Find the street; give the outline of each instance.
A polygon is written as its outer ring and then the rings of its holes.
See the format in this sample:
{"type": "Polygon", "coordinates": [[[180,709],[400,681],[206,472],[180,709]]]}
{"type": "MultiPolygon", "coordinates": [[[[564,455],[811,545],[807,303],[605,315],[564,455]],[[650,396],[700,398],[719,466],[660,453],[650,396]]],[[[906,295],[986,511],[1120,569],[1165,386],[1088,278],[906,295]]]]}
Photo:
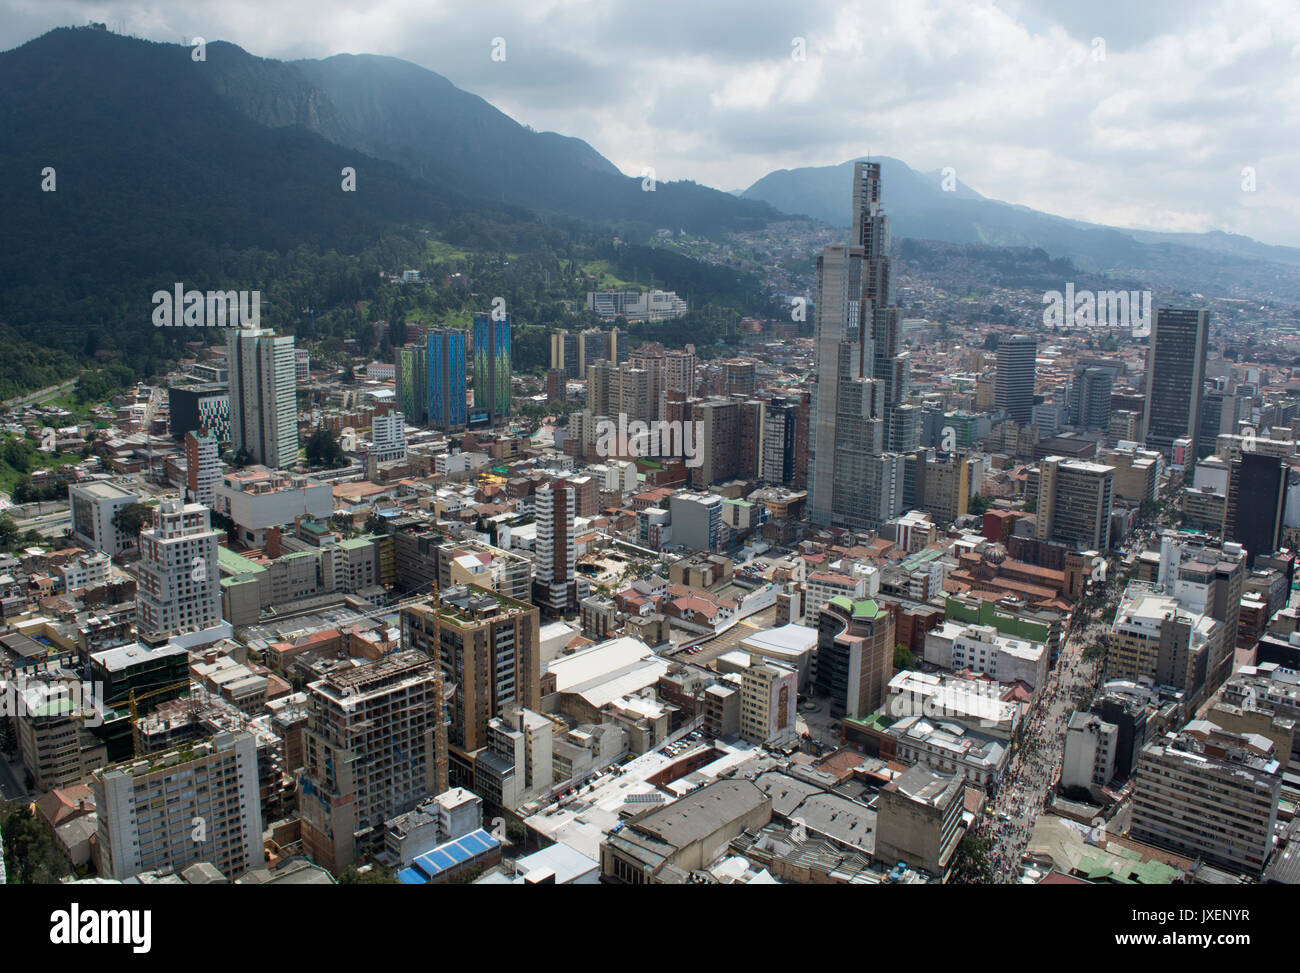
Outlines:
{"type": "Polygon", "coordinates": [[[1021,857],[1031,835],[1035,820],[1054,790],[1062,762],[1066,729],[1071,715],[1079,703],[1090,698],[1100,675],[1102,658],[1086,661],[1082,654],[1108,626],[1094,622],[1069,638],[1062,647],[1057,666],[1051,674],[1037,706],[1024,728],[995,798],[989,802],[988,834],[993,841],[988,860],[998,883],[1015,883],[1019,879],[1021,857]]]}

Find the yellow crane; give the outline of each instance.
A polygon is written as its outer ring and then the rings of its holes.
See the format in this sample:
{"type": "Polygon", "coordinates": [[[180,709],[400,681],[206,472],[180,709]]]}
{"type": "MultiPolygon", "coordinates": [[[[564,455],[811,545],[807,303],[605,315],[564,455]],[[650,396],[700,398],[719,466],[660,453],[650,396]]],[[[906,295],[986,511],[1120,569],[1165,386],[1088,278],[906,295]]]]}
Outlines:
{"type": "Polygon", "coordinates": [[[133,754],[135,758],[141,756],[141,741],[138,726],[138,703],[147,699],[183,688],[188,690],[190,686],[190,679],[175,683],[138,695],[133,688],[130,692],[128,700],[133,741],[133,754]]]}

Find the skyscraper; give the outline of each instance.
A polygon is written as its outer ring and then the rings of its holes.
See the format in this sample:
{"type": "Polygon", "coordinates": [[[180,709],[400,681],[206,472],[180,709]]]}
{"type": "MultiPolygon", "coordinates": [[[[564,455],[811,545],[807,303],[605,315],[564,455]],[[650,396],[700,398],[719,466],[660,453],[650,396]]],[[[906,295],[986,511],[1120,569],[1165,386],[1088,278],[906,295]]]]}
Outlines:
{"type": "Polygon", "coordinates": [[[997,370],[995,392],[996,407],[1004,412],[1019,425],[1029,424],[1032,420],[1035,386],[1037,341],[1032,336],[1016,335],[1012,336],[1000,336],[997,345],[997,370]]]}
{"type": "Polygon", "coordinates": [[[1084,429],[1107,429],[1110,421],[1110,403],[1113,386],[1112,372],[1107,369],[1081,364],[1076,367],[1069,391],[1070,423],[1084,429]]]}
{"type": "Polygon", "coordinates": [[[427,347],[417,346],[408,346],[395,349],[395,379],[397,407],[412,425],[423,426],[429,421],[429,375],[427,347]]]}
{"type": "Polygon", "coordinates": [[[497,320],[492,313],[482,312],[474,314],[474,363],[473,367],[475,414],[479,419],[486,412],[487,424],[494,426],[505,421],[510,414],[512,368],[511,359],[511,330],[508,314],[497,320]]]}
{"type": "Polygon", "coordinates": [[[1174,440],[1184,437],[1192,438],[1191,456],[1197,455],[1202,392],[1205,373],[1209,312],[1205,310],[1155,308],[1145,375],[1145,443],[1149,448],[1158,449],[1168,458],[1172,458],[1174,440]]]}
{"type": "Polygon", "coordinates": [[[435,428],[444,431],[463,429],[467,423],[466,390],[466,332],[459,329],[440,328],[429,331],[426,339],[428,423],[435,428]]]}
{"type": "Polygon", "coordinates": [[[575,538],[576,490],[563,480],[557,480],[535,494],[536,539],[537,559],[535,573],[534,602],[549,614],[558,615],[573,613],[578,610],[576,574],[576,545],[575,538]]]}
{"type": "Polygon", "coordinates": [[[165,500],[152,510],[152,526],[140,532],[140,561],[137,597],[137,624],[141,634],[149,636],[168,636],[211,628],[222,621],[220,578],[218,566],[218,532],[210,527],[208,508],[198,503],[182,504],[175,500],[165,500]]]}
{"type": "Polygon", "coordinates": [[[236,454],[246,451],[254,463],[274,468],[285,468],[297,463],[299,450],[296,399],[296,368],[293,336],[275,336],[273,329],[232,331],[228,340],[228,358],[230,390],[231,447],[236,454]]]}
{"type": "Polygon", "coordinates": [[[1223,533],[1226,541],[1239,543],[1246,549],[1248,566],[1253,566],[1257,556],[1271,554],[1281,546],[1288,468],[1279,457],[1244,451],[1231,465],[1223,533]]]}
{"type": "Polygon", "coordinates": [[[889,221],[881,206],[880,166],[876,163],[856,162],[852,190],[853,219],[852,246],[828,246],[818,260],[818,289],[814,346],[817,380],[813,388],[809,488],[809,517],[816,523],[874,527],[901,504],[901,475],[894,494],[895,455],[916,447],[920,431],[918,416],[904,405],[909,392],[910,357],[901,350],[901,315],[893,303],[892,274],[889,256],[889,221]]]}

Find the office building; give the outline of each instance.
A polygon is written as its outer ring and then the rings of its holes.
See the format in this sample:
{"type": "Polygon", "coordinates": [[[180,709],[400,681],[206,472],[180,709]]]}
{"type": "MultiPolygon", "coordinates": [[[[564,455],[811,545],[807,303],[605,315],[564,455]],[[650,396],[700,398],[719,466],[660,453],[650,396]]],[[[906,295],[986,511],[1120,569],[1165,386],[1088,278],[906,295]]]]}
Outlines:
{"type": "Polygon", "coordinates": [[[508,315],[503,315],[499,321],[492,313],[479,312],[473,316],[473,351],[474,410],[470,424],[495,426],[505,421],[510,415],[512,368],[511,347],[511,325],[508,315]]]}
{"type": "Polygon", "coordinates": [[[1004,412],[1019,425],[1026,425],[1031,422],[1034,402],[1036,371],[1037,341],[1034,337],[1022,335],[1006,336],[999,336],[997,347],[997,369],[995,391],[995,400],[997,409],[1004,412]]]}
{"type": "Polygon", "coordinates": [[[230,879],[263,865],[262,820],[256,743],[251,733],[221,733],[205,741],[95,771],[91,785],[98,817],[96,861],[98,875],[122,881],[145,871],[182,868],[192,862],[208,862],[230,879]]]}
{"type": "Polygon", "coordinates": [[[750,665],[741,672],[741,694],[739,718],[739,736],[750,743],[775,747],[797,746],[796,711],[799,674],[797,668],[752,654],[750,665]]]}
{"type": "Polygon", "coordinates": [[[208,433],[215,437],[222,451],[230,448],[231,437],[230,414],[230,395],[228,386],[214,383],[193,385],[173,386],[168,388],[169,430],[173,439],[182,439],[187,432],[208,433]]]}
{"type": "MultiPolygon", "coordinates": [[[[467,425],[466,384],[467,365],[466,350],[467,333],[461,329],[438,328],[430,331],[426,337],[428,424],[441,431],[453,431],[462,429],[467,425]]],[[[508,369],[508,325],[505,334],[508,369]]],[[[477,379],[479,364],[476,350],[475,365],[477,379]]],[[[476,413],[484,408],[479,405],[476,391],[476,413]]],[[[490,340],[484,325],[484,341],[490,340]]],[[[476,341],[479,334],[476,317],[476,341]]]]}
{"type": "Polygon", "coordinates": [[[1278,457],[1244,451],[1231,464],[1224,520],[1223,535],[1225,540],[1239,543],[1246,549],[1247,566],[1253,566],[1257,557],[1272,555],[1281,545],[1289,468],[1278,457]]]}
{"type": "Polygon", "coordinates": [[[670,497],[670,519],[673,542],[698,551],[718,551],[722,548],[724,527],[722,517],[723,498],[715,494],[680,491],[670,497]]]}
{"type": "Polygon", "coordinates": [[[1193,458],[1197,450],[1208,337],[1209,312],[1205,310],[1155,308],[1146,365],[1145,388],[1144,441],[1149,448],[1158,449],[1167,459],[1172,459],[1174,440],[1191,438],[1193,458]]]}
{"type": "MultiPolygon", "coordinates": [[[[409,422],[416,426],[425,426],[429,421],[429,371],[427,346],[406,346],[395,349],[395,388],[397,409],[407,416],[409,422]]],[[[464,375],[463,366],[459,374],[464,375]]]]}
{"type": "Polygon", "coordinates": [[[1247,554],[1242,545],[1228,542],[1215,547],[1204,534],[1163,531],[1156,583],[1167,593],[1171,593],[1180,606],[1192,612],[1210,617],[1223,624],[1223,634],[1207,664],[1207,687],[1213,691],[1231,672],[1238,636],[1244,586],[1248,573],[1247,554]]]}
{"type": "Polygon", "coordinates": [[[1221,656],[1225,625],[1207,614],[1186,610],[1173,596],[1157,592],[1148,585],[1133,582],[1125,592],[1111,627],[1111,642],[1107,651],[1107,674],[1114,678],[1136,680],[1145,677],[1162,686],[1169,686],[1189,692],[1197,692],[1203,686],[1211,661],[1221,656]]]}
{"type": "Polygon", "coordinates": [[[1094,714],[1076,711],[1072,715],[1067,728],[1060,785],[1063,789],[1083,788],[1097,795],[1115,775],[1119,736],[1119,728],[1094,714]]]}
{"type": "Polygon", "coordinates": [[[1228,871],[1258,878],[1271,854],[1282,781],[1281,766],[1270,741],[1256,734],[1228,734],[1211,722],[1196,719],[1177,734],[1171,733],[1145,746],[1136,774],[1129,835],[1135,840],[1165,848],[1228,871]]]}
{"type": "Polygon", "coordinates": [[[1069,407],[1070,423],[1080,428],[1090,430],[1105,430],[1109,427],[1111,412],[1111,398],[1113,387],[1113,371],[1108,368],[1080,364],[1075,367],[1074,377],[1069,390],[1069,407]]]}
{"type": "Polygon", "coordinates": [[[137,595],[137,625],[141,635],[153,638],[209,629],[222,621],[220,575],[218,564],[218,532],[210,527],[210,510],[202,504],[165,500],[152,510],[152,526],[141,531],[137,595]]]}
{"type": "Polygon", "coordinates": [[[892,780],[879,791],[873,859],[886,863],[904,862],[941,880],[948,876],[958,844],[965,833],[963,819],[965,786],[960,778],[938,774],[919,763],[892,780]]]}
{"type": "Polygon", "coordinates": [[[137,539],[121,530],[115,523],[116,515],[122,508],[139,502],[139,494],[106,480],[96,480],[68,486],[73,539],[81,546],[113,556],[134,545],[137,539]]]}
{"type": "Polygon", "coordinates": [[[365,853],[381,849],[385,821],[414,808],[427,798],[448,790],[448,760],[443,675],[434,659],[422,652],[407,649],[355,667],[337,669],[307,686],[309,714],[303,737],[302,836],[304,851],[317,863],[337,874],[365,853]]]}
{"type": "Polygon", "coordinates": [[[1110,548],[1110,524],[1113,496],[1113,467],[1095,463],[1067,459],[1061,456],[1048,456],[1028,472],[1026,482],[1026,501],[1035,505],[1035,537],[1040,540],[1063,544],[1077,551],[1101,551],[1110,548]]]}
{"type": "Polygon", "coordinates": [[[886,699],[893,668],[895,626],[893,615],[872,599],[853,601],[838,595],[817,611],[818,645],[815,684],[818,695],[830,697],[831,715],[859,719],[878,709],[886,699]]]}

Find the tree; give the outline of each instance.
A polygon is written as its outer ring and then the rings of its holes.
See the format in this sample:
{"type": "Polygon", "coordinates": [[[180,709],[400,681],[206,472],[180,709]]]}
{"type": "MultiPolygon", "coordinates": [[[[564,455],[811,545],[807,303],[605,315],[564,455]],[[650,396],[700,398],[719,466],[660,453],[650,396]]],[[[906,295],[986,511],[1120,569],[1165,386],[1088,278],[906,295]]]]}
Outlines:
{"type": "Polygon", "coordinates": [[[113,515],[112,524],[129,538],[134,539],[150,517],[151,511],[149,507],[139,503],[129,503],[122,507],[113,515]]]}
{"type": "Polygon", "coordinates": [[[306,445],[306,455],[309,465],[320,467],[324,466],[337,467],[345,464],[346,460],[338,440],[328,428],[320,427],[313,432],[306,445]]]}
{"type": "Polygon", "coordinates": [[[377,510],[372,509],[365,522],[364,531],[368,534],[383,534],[387,533],[386,522],[384,518],[380,516],[377,510]]]}
{"type": "Polygon", "coordinates": [[[50,835],[36,818],[31,806],[17,801],[5,806],[0,814],[0,831],[3,835],[3,850],[9,884],[57,884],[70,870],[67,862],[56,848],[50,835]]]}
{"type": "Polygon", "coordinates": [[[899,671],[915,669],[916,659],[914,654],[907,645],[899,644],[895,646],[894,655],[894,668],[899,671]]]}
{"type": "Polygon", "coordinates": [[[991,884],[994,878],[989,856],[992,849],[992,840],[986,836],[973,834],[968,832],[960,842],[954,854],[952,865],[951,880],[952,884],[991,884]]]}
{"type": "Polygon", "coordinates": [[[13,520],[7,516],[0,516],[0,548],[7,550],[11,550],[19,538],[19,532],[17,527],[13,520]]]}
{"type": "Polygon", "coordinates": [[[990,507],[989,501],[981,494],[977,493],[970,497],[968,505],[968,513],[978,516],[982,516],[990,507]]]}

